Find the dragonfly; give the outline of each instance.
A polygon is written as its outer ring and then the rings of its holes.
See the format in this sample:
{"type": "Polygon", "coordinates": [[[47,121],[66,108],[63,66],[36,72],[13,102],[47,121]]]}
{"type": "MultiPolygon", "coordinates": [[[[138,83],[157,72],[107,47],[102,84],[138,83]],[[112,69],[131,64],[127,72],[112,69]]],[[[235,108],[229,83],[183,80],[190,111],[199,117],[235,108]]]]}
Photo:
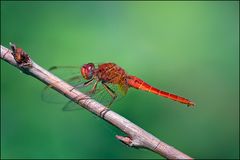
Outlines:
{"type": "MultiPolygon", "coordinates": [[[[196,105],[192,101],[177,95],[167,92],[161,90],[152,86],[141,79],[135,76],[129,74],[121,67],[114,63],[104,63],[97,65],[93,63],[86,63],[82,67],[74,66],[54,66],[48,70],[53,71],[61,69],[68,70],[77,69],[76,72],[72,72],[77,75],[71,75],[66,81],[73,85],[75,89],[83,90],[84,93],[89,96],[100,101],[100,102],[104,101],[104,104],[108,107],[110,107],[116,99],[120,97],[125,96],[130,88],[134,88],[140,90],[145,91],[179,102],[188,106],[192,106],[196,105]]],[[[44,88],[43,96],[46,91],[52,86],[44,88]]],[[[67,111],[68,104],[64,107],[67,111]]],[[[46,93],[46,97],[50,98],[46,93]]],[[[71,105],[71,100],[70,103],[71,105]]]]}

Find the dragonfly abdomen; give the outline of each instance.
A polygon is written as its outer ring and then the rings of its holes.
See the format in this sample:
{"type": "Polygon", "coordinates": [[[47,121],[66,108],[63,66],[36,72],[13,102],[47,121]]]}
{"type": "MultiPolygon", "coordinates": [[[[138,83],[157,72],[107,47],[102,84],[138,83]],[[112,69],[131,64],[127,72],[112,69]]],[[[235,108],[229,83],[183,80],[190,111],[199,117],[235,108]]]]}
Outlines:
{"type": "Polygon", "coordinates": [[[142,80],[134,76],[128,76],[127,82],[130,87],[131,85],[131,87],[145,91],[147,91],[155,94],[161,96],[171,99],[175,101],[177,101],[181,103],[186,104],[189,106],[194,106],[194,103],[187,99],[164,91],[162,91],[148,84],[142,80]]]}

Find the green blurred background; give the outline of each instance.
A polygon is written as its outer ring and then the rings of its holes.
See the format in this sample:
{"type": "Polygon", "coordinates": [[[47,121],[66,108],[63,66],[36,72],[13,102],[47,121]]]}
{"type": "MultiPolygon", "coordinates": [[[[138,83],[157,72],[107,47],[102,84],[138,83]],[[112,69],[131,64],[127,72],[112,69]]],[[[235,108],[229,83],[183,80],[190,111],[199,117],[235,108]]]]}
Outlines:
{"type": "MultiPolygon", "coordinates": [[[[114,62],[123,67],[127,72],[137,76],[160,89],[180,95],[193,100],[198,105],[194,108],[189,108],[179,103],[148,93],[131,89],[127,96],[113,105],[112,109],[164,141],[195,158],[239,158],[239,19],[239,2],[5,2],[1,2],[1,44],[9,48],[9,42],[13,42],[25,49],[36,62],[46,68],[55,65],[81,65],[88,62],[114,62]]],[[[164,158],[145,149],[134,149],[127,147],[115,139],[114,135],[122,133],[115,128],[84,110],[69,112],[63,112],[61,109],[63,105],[46,103],[41,100],[41,92],[44,84],[34,78],[27,76],[5,62],[1,60],[1,148],[1,158],[164,158]]]]}

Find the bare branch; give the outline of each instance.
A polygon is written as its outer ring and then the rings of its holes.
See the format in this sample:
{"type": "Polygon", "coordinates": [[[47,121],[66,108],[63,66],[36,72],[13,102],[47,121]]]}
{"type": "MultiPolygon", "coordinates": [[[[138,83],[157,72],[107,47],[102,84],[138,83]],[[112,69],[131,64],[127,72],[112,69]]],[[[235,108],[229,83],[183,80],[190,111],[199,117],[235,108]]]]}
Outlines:
{"type": "MultiPolygon", "coordinates": [[[[152,135],[136,125],[125,118],[114,112],[97,102],[92,99],[88,98],[86,100],[86,95],[80,92],[73,87],[62,80],[41,67],[37,64],[23,51],[17,55],[10,50],[1,45],[1,59],[5,60],[5,61],[21,70],[25,73],[34,77],[46,84],[52,86],[52,88],[56,90],[63,95],[79,104],[81,106],[105,120],[111,124],[117,127],[127,134],[127,137],[120,136],[116,135],[116,138],[126,144],[132,147],[145,148],[157,153],[168,159],[193,159],[185,154],[179,151],[173,147],[161,141],[157,138],[152,135]],[[19,60],[16,63],[16,59],[19,60]]],[[[12,46],[12,48],[16,49],[16,46],[12,46]]]]}

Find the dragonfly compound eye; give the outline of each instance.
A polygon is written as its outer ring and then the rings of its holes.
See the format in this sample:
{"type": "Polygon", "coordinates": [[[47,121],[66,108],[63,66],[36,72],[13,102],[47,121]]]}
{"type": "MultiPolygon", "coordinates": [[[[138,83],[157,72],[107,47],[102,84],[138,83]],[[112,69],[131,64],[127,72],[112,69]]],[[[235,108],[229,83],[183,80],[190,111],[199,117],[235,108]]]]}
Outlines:
{"type": "Polygon", "coordinates": [[[90,63],[83,65],[81,69],[81,73],[84,78],[88,80],[92,78],[93,76],[93,72],[94,74],[95,67],[93,63],[90,63]]]}

